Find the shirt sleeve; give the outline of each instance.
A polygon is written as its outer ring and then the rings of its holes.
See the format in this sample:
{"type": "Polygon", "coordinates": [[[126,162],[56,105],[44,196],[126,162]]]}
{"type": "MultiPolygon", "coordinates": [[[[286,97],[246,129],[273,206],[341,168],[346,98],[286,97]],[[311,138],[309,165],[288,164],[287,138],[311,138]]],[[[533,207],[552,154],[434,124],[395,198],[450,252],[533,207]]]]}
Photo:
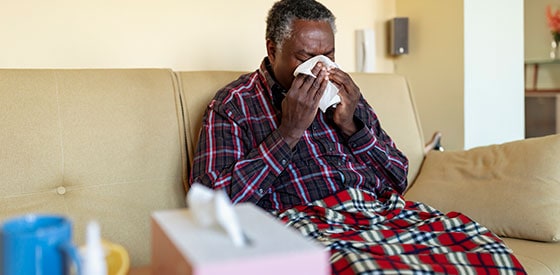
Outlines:
{"type": "Polygon", "coordinates": [[[205,116],[196,151],[191,176],[191,183],[200,183],[214,189],[225,189],[233,203],[250,202],[257,203],[270,189],[271,185],[290,162],[293,152],[277,131],[273,131],[268,137],[259,144],[253,145],[250,137],[239,124],[225,114],[210,108],[205,116]]]}
{"type": "Polygon", "coordinates": [[[355,134],[348,138],[348,145],[355,156],[363,162],[374,167],[386,184],[393,189],[402,194],[406,190],[407,184],[408,159],[396,146],[394,142],[381,127],[378,117],[370,106],[363,99],[359,106],[355,118],[359,129],[355,134]]]}

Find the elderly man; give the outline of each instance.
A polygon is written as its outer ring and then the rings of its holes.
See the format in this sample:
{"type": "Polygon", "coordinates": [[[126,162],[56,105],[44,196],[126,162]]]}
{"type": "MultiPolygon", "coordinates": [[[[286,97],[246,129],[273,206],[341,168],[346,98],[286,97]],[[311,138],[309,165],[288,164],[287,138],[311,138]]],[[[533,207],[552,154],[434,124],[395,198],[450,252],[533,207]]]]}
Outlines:
{"type": "Polygon", "coordinates": [[[242,77],[218,92],[205,116],[200,141],[194,161],[192,180],[217,189],[225,189],[235,203],[249,201],[269,210],[279,210],[311,202],[351,187],[369,190],[376,194],[389,188],[402,193],[406,187],[407,160],[380,126],[379,122],[374,112],[361,95],[359,89],[348,74],[337,68],[329,68],[319,61],[312,71],[317,77],[301,74],[294,78],[293,73],[297,66],[314,56],[323,55],[334,61],[335,48],[334,37],[334,15],[326,8],[316,1],[281,1],[271,9],[267,20],[266,41],[267,56],[257,71],[242,77]],[[319,101],[329,80],[338,87],[341,102],[324,113],[318,110],[319,101]]]}
{"type": "Polygon", "coordinates": [[[333,65],[335,50],[334,34],[335,30],[334,16],[325,6],[313,0],[283,0],[274,4],[267,17],[266,42],[267,56],[257,71],[242,76],[217,92],[206,112],[192,170],[191,183],[200,183],[212,188],[225,190],[234,203],[248,202],[253,203],[269,211],[304,234],[319,241],[331,250],[332,272],[336,274],[439,273],[478,273],[482,272],[523,273],[523,268],[502,242],[485,228],[460,213],[444,214],[424,204],[405,201],[401,196],[406,188],[407,160],[384,131],[373,109],[363,98],[358,87],[347,73],[333,65]],[[330,85],[337,88],[340,101],[326,109],[319,109],[320,100],[330,85]],[[301,73],[294,76],[302,66],[310,65],[311,75],[301,73]],[[315,64],[307,64],[314,60],[321,60],[315,64]]]}

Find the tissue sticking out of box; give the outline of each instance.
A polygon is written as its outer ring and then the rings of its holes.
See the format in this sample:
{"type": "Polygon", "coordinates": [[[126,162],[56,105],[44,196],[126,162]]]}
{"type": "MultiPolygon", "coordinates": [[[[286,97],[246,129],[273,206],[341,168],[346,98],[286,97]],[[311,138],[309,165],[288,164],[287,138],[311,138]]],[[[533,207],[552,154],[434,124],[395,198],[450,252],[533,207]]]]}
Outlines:
{"type": "Polygon", "coordinates": [[[186,198],[186,202],[192,213],[196,221],[200,226],[205,227],[216,226],[224,230],[235,245],[239,247],[247,246],[249,244],[249,240],[243,231],[234,208],[227,194],[222,190],[214,190],[195,182],[190,188],[186,198]]]}
{"type": "MultiPolygon", "coordinates": [[[[323,55],[319,55],[314,57],[307,60],[296,68],[293,74],[296,77],[299,73],[317,77],[312,73],[312,69],[315,67],[316,63],[320,62],[328,68],[338,68],[338,65],[332,61],[327,57],[323,55]]],[[[319,107],[323,113],[331,106],[338,104],[341,100],[338,94],[338,89],[330,80],[319,103],[319,107]]]]}

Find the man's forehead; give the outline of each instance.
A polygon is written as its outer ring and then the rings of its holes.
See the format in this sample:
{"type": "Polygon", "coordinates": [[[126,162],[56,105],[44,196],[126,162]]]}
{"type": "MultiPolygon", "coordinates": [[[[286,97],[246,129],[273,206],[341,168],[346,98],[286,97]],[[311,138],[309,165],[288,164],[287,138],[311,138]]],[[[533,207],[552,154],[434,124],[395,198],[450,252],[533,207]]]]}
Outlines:
{"type": "Polygon", "coordinates": [[[300,20],[300,22],[294,22],[292,34],[286,41],[292,44],[297,52],[304,51],[308,53],[315,52],[319,48],[323,51],[329,51],[334,50],[334,34],[331,27],[327,22],[319,21],[306,21],[300,20]]]}
{"type": "Polygon", "coordinates": [[[322,55],[329,56],[334,54],[335,50],[334,46],[332,47],[326,48],[321,50],[320,52],[317,52],[317,50],[304,49],[296,50],[294,53],[297,55],[307,56],[311,56],[322,55]]]}
{"type": "Polygon", "coordinates": [[[334,36],[334,32],[331,26],[328,22],[324,21],[320,21],[306,20],[297,19],[292,22],[292,33],[291,38],[300,35],[308,35],[319,34],[319,33],[328,35],[329,36],[334,36]]]}

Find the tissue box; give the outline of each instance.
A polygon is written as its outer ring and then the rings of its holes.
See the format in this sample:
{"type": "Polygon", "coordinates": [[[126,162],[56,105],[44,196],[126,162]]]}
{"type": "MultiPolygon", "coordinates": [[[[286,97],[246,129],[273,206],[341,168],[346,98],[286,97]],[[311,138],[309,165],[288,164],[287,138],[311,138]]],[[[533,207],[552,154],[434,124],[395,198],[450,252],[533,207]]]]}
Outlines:
{"type": "Polygon", "coordinates": [[[317,275],[330,274],[329,253],[325,248],[307,239],[294,229],[286,226],[255,205],[247,203],[243,203],[234,207],[244,231],[250,240],[250,244],[245,247],[236,247],[223,229],[212,227],[204,228],[197,225],[192,214],[188,209],[158,211],[152,214],[152,274],[193,274],[200,275],[247,274],[270,275],[300,274],[317,275]]]}

